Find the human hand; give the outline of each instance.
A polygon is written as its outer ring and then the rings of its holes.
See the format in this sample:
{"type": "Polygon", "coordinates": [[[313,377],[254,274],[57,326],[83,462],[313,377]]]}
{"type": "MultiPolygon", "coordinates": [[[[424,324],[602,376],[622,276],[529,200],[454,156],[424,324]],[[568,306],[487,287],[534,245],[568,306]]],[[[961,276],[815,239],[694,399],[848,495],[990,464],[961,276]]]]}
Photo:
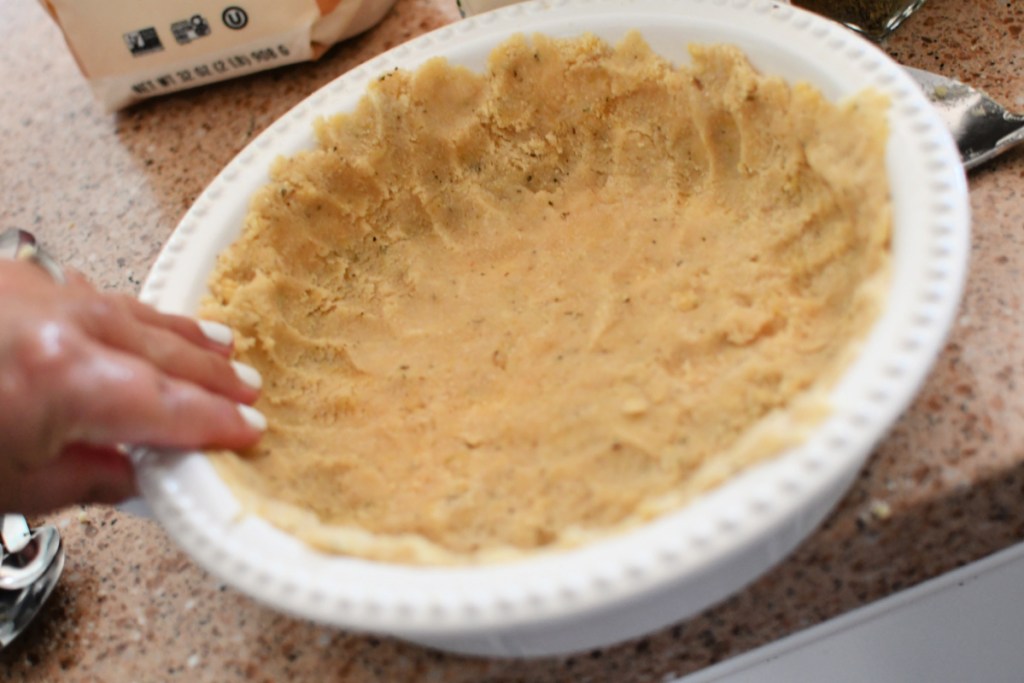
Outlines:
{"type": "Polygon", "coordinates": [[[227,327],[158,312],[127,295],[97,292],[81,275],[69,272],[66,284],[58,284],[46,272],[29,262],[0,261],[0,422],[0,512],[39,513],[77,502],[115,503],[136,493],[131,462],[117,447],[120,443],[181,448],[243,448],[256,442],[265,427],[265,419],[249,405],[257,398],[260,379],[254,368],[230,362],[231,336],[227,327]]]}

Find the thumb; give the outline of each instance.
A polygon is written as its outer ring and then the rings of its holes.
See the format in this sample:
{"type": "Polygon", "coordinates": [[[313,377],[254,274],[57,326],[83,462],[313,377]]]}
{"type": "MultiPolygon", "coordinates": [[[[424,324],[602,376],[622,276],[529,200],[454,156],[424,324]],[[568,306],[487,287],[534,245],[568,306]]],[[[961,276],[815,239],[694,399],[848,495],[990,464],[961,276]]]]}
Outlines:
{"type": "Polygon", "coordinates": [[[10,492],[12,497],[11,508],[26,514],[44,513],[76,503],[94,503],[113,504],[136,495],[137,490],[132,463],[128,457],[114,448],[93,446],[84,444],[75,444],[68,447],[54,460],[25,472],[19,479],[16,490],[10,492]]]}

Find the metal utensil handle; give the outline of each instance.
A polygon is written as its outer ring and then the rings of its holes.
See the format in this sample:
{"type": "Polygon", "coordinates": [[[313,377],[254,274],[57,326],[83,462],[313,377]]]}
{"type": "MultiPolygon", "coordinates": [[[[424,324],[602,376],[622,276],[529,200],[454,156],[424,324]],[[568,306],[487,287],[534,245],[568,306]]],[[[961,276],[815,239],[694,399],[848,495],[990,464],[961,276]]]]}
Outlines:
{"type": "Polygon", "coordinates": [[[7,552],[12,554],[20,552],[28,544],[31,539],[31,532],[29,526],[25,517],[19,514],[5,514],[0,525],[0,541],[7,552]]]}
{"type": "Polygon", "coordinates": [[[0,258],[29,261],[44,269],[56,281],[62,284],[66,282],[66,277],[62,268],[43,248],[32,233],[16,228],[12,228],[0,234],[0,258]]]}

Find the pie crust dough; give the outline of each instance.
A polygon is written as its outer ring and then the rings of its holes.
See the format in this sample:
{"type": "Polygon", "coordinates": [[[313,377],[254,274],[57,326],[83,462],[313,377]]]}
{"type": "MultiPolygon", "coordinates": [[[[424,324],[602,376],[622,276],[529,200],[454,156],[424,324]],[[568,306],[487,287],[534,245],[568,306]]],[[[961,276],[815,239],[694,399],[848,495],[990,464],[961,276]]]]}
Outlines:
{"type": "Polygon", "coordinates": [[[811,87],[757,74],[737,48],[693,45],[691,65],[677,67],[655,54],[635,32],[614,47],[596,38],[515,37],[494,50],[484,75],[434,59],[414,72],[391,71],[374,83],[355,110],[317,123],[318,147],[275,163],[271,182],[255,196],[241,238],[219,257],[202,314],[234,328],[238,357],[264,374],[261,408],[271,427],[250,452],[212,454],[219,471],[249,511],[326,551],[407,563],[466,563],[501,560],[600,539],[677,508],[750,465],[800,442],[829,411],[825,397],[879,313],[887,280],[891,218],[885,163],[887,101],[871,91],[834,105],[811,87]]]}

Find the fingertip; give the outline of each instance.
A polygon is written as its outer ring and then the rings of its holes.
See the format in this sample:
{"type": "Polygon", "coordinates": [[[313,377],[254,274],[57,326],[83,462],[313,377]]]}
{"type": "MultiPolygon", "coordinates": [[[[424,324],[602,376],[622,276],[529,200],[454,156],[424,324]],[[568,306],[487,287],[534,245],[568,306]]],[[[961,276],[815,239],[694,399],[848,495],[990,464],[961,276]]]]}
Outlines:
{"type": "Polygon", "coordinates": [[[234,339],[234,335],[232,330],[227,326],[219,322],[207,320],[198,320],[197,323],[201,331],[207,340],[217,345],[229,348],[233,347],[234,339]]]}
{"type": "Polygon", "coordinates": [[[235,373],[239,380],[252,389],[259,390],[262,385],[262,376],[256,368],[238,361],[231,361],[231,365],[235,373]]]}
{"type": "Polygon", "coordinates": [[[130,477],[113,477],[99,481],[89,488],[84,495],[81,502],[87,504],[95,504],[114,505],[138,496],[139,492],[134,476],[130,477]]]}
{"type": "Polygon", "coordinates": [[[241,404],[237,404],[236,408],[246,424],[254,430],[262,434],[267,428],[268,424],[265,416],[258,410],[249,405],[241,404]]]}
{"type": "Polygon", "coordinates": [[[88,279],[77,269],[70,267],[64,267],[64,276],[68,284],[79,285],[84,285],[91,288],[92,286],[88,279]]]}
{"type": "Polygon", "coordinates": [[[138,487],[133,464],[130,457],[122,450],[116,447],[94,446],[87,444],[77,444],[68,448],[63,455],[65,459],[73,458],[79,461],[79,466],[82,471],[81,479],[85,482],[91,481],[76,502],[113,505],[138,495],[138,487]]]}

